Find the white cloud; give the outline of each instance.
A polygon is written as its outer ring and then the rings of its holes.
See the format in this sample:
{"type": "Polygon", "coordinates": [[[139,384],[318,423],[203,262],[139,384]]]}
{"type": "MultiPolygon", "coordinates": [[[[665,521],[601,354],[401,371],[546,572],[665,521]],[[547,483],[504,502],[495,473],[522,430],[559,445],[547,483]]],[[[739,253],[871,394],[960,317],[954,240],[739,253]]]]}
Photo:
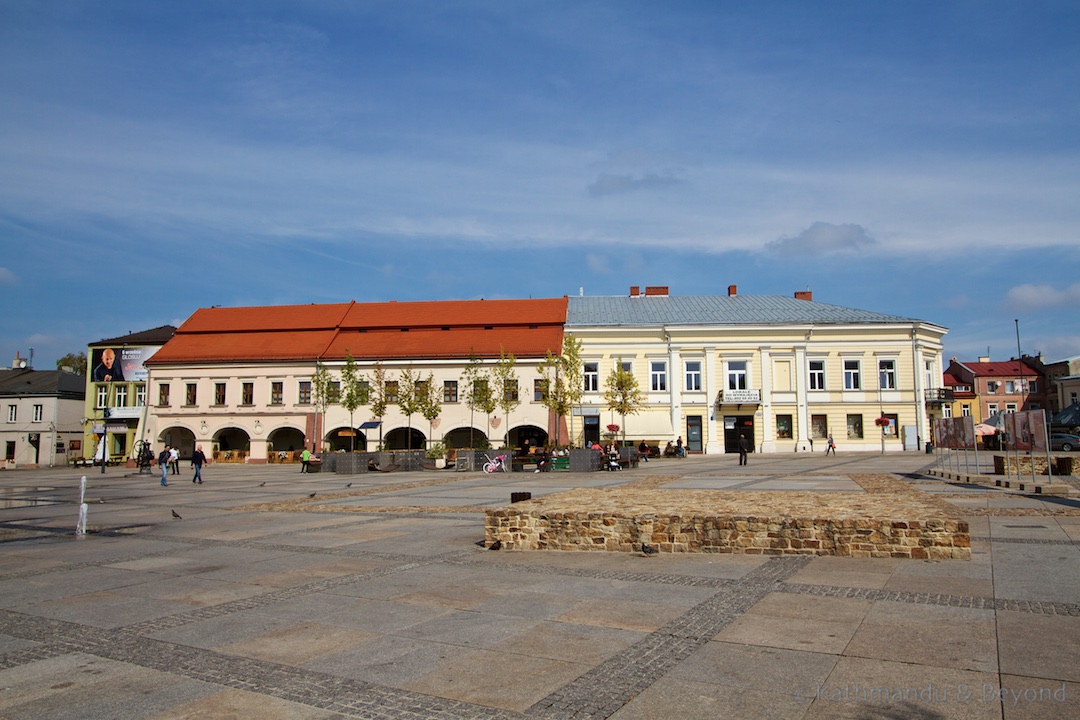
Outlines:
{"type": "Polygon", "coordinates": [[[601,173],[588,187],[589,194],[594,197],[638,191],[664,188],[682,184],[682,180],[669,175],[662,175],[650,171],[639,178],[629,174],[619,174],[601,173]]]}
{"type": "Polygon", "coordinates": [[[775,252],[810,255],[822,253],[831,254],[843,252],[857,251],[874,246],[876,242],[862,226],[854,224],[835,224],[818,221],[796,236],[782,238],[768,244],[767,248],[775,252]]]}
{"type": "Polygon", "coordinates": [[[1010,289],[1006,295],[1005,302],[1008,307],[1019,311],[1028,311],[1049,308],[1075,306],[1080,305],[1080,283],[1075,283],[1062,290],[1049,285],[1021,284],[1010,289]]]}
{"type": "Polygon", "coordinates": [[[6,285],[11,284],[15,284],[16,280],[16,276],[12,271],[5,267],[0,267],[0,284],[6,285]]]}

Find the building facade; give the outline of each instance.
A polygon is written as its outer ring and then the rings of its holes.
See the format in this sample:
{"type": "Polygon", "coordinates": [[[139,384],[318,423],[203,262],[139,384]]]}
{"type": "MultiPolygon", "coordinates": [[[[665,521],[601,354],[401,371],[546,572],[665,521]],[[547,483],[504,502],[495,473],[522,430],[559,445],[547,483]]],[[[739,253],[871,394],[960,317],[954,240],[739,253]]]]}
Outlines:
{"type": "Polygon", "coordinates": [[[106,458],[111,461],[119,461],[134,455],[139,437],[139,426],[146,421],[148,406],[148,390],[146,361],[172,338],[177,328],[167,325],[153,329],[99,341],[88,346],[88,362],[85,392],[85,404],[82,417],[86,419],[82,443],[84,459],[100,459],[104,448],[106,458]]]}
{"type": "Polygon", "coordinates": [[[992,361],[985,355],[974,362],[952,359],[945,371],[947,381],[953,383],[955,400],[948,416],[955,417],[971,415],[976,423],[983,422],[999,413],[1034,410],[1050,410],[1052,397],[1043,365],[1039,359],[1023,356],[1020,361],[1014,358],[1007,361],[992,361]]]}
{"type": "Polygon", "coordinates": [[[64,465],[69,462],[69,458],[80,457],[83,432],[82,422],[85,393],[85,378],[68,371],[38,371],[16,360],[14,368],[0,370],[0,407],[3,413],[0,429],[0,444],[4,452],[4,468],[64,465]]]}
{"type": "Polygon", "coordinates": [[[156,446],[174,445],[186,456],[199,444],[220,461],[273,462],[304,449],[421,448],[436,440],[453,447],[541,444],[606,440],[608,425],[619,425],[630,439],[660,446],[681,436],[690,452],[733,452],[742,434],[761,452],[799,452],[822,448],[831,433],[843,451],[917,450],[930,437],[929,420],[943,413],[941,341],[947,330],[932,323],[814,302],[809,292],[790,297],[739,296],[733,286],[724,297],[673,297],[662,287],[633,288],[626,297],[578,297],[532,300],[361,303],[255,308],[207,308],[198,310],[147,363],[148,411],[136,434],[156,446]],[[392,400],[380,417],[364,404],[350,416],[338,400],[320,409],[316,391],[317,368],[324,367],[338,384],[350,356],[360,377],[371,386],[381,371],[389,395],[402,394],[402,384],[433,385],[440,391],[440,413],[434,420],[406,413],[392,400]],[[582,342],[583,395],[568,419],[555,418],[544,404],[543,358],[561,351],[564,333],[582,342]],[[483,412],[467,403],[470,367],[487,374],[503,356],[513,355],[512,409],[483,412]],[[631,373],[643,391],[644,403],[627,418],[613,416],[604,397],[606,378],[617,366],[631,373]]]}
{"type": "Polygon", "coordinates": [[[679,297],[669,295],[667,287],[634,287],[626,297],[570,298],[566,332],[583,343],[586,384],[581,413],[585,423],[575,442],[592,440],[598,428],[618,424],[631,437],[652,443],[681,437],[690,452],[718,453],[737,452],[741,435],[759,452],[797,452],[823,450],[830,434],[843,451],[915,450],[930,438],[929,419],[942,414],[942,339],[947,330],[932,323],[814,302],[810,292],[797,292],[793,297],[742,296],[730,285],[727,296],[679,297]],[[633,373],[646,398],[639,412],[624,419],[611,416],[604,400],[605,377],[619,365],[633,373]]]}

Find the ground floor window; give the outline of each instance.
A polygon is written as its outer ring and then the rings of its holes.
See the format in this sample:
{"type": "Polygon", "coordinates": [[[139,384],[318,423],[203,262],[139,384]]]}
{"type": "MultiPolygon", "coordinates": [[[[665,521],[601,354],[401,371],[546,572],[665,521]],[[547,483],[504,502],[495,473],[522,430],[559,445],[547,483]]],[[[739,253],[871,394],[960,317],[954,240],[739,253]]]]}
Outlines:
{"type": "Polygon", "coordinates": [[[15,441],[7,441],[6,444],[5,459],[12,462],[15,458],[15,453],[16,445],[15,441]]]}
{"type": "Polygon", "coordinates": [[[828,437],[828,423],[827,416],[819,414],[811,416],[811,437],[817,439],[824,439],[828,437]]]}
{"type": "Polygon", "coordinates": [[[859,439],[863,438],[863,418],[861,414],[847,414],[847,437],[853,439],[859,439]]]}
{"type": "Polygon", "coordinates": [[[777,415],[776,422],[776,435],[777,439],[791,439],[793,436],[793,423],[791,415],[777,415]]]}

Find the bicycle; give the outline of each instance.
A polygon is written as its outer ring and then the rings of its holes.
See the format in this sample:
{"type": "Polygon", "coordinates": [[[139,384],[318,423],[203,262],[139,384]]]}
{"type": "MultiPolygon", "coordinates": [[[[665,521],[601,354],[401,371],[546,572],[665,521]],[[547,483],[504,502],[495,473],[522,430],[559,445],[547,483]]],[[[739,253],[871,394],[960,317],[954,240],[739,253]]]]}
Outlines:
{"type": "Polygon", "coordinates": [[[507,472],[505,461],[506,457],[505,455],[498,455],[493,459],[486,454],[484,456],[487,460],[483,467],[485,473],[490,474],[496,472],[507,472]]]}

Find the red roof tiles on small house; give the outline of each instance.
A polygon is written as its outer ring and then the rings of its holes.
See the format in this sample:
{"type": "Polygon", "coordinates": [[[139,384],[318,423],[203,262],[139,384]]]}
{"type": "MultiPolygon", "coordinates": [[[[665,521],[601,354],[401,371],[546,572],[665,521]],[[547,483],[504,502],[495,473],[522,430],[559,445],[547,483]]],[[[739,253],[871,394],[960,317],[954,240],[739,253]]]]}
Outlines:
{"type": "Polygon", "coordinates": [[[349,354],[358,359],[401,359],[489,357],[498,357],[501,350],[519,357],[543,357],[549,349],[556,354],[561,350],[567,303],[566,297],[553,299],[364,303],[199,309],[177,331],[175,337],[147,362],[151,365],[234,362],[342,360],[349,354]]]}

